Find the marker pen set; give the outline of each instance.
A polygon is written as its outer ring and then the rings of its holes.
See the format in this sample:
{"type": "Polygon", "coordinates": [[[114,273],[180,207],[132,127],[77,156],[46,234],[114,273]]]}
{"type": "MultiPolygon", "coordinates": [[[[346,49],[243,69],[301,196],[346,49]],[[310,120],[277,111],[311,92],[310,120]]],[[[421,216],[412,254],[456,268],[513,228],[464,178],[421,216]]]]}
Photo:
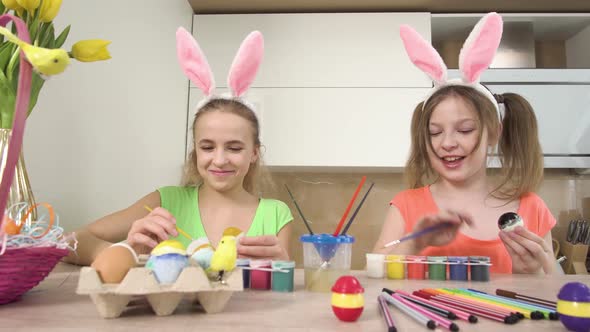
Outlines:
{"type": "Polygon", "coordinates": [[[404,314],[408,316],[421,325],[429,329],[443,328],[454,332],[459,330],[459,326],[456,322],[464,321],[473,324],[478,322],[480,317],[501,323],[510,325],[518,323],[522,319],[543,320],[541,319],[558,320],[556,308],[547,301],[542,305],[537,305],[538,301],[518,300],[500,295],[489,294],[480,290],[458,288],[454,289],[443,288],[439,289],[421,289],[411,293],[400,290],[392,290],[384,288],[378,298],[389,331],[395,331],[394,317],[389,312],[385,313],[388,308],[383,308],[383,302],[390,304],[404,314]]]}
{"type": "Polygon", "coordinates": [[[490,258],[485,256],[432,256],[392,255],[374,254],[370,253],[366,255],[366,264],[367,276],[371,278],[382,278],[386,276],[389,279],[410,279],[419,280],[428,279],[432,280],[477,281],[489,281],[490,277],[490,258]]]}

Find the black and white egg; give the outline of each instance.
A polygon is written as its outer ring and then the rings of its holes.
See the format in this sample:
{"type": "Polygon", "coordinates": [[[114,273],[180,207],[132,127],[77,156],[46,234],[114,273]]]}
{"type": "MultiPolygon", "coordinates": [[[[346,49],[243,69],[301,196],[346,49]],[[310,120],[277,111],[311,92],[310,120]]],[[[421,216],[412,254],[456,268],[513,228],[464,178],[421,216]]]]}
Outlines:
{"type": "Polygon", "coordinates": [[[524,222],[522,218],[517,214],[513,212],[509,212],[502,214],[498,220],[498,226],[502,231],[506,231],[507,232],[512,231],[518,226],[524,226],[524,222]]]}

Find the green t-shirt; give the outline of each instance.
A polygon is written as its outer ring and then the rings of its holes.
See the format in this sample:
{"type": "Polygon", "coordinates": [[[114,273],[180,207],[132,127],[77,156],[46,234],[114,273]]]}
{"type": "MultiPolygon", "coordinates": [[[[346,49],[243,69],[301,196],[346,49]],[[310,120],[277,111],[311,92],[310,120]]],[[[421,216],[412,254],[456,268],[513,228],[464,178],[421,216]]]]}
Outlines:
{"type": "MultiPolygon", "coordinates": [[[[161,206],[167,210],[176,218],[177,226],[189,234],[193,239],[204,238],[207,236],[201,221],[198,198],[198,187],[167,186],[157,189],[160,194],[161,206]]],[[[286,204],[278,200],[261,198],[253,220],[245,236],[277,235],[281,229],[293,219],[290,209],[286,204]]],[[[185,237],[179,234],[179,236],[175,238],[188,247],[190,241],[185,237]]]]}

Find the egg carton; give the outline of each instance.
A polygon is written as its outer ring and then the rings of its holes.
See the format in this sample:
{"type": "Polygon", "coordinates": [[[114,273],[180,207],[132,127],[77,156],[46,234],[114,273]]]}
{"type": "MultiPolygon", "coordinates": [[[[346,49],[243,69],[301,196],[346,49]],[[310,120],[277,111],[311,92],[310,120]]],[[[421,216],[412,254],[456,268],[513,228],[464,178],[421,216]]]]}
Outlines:
{"type": "Polygon", "coordinates": [[[161,316],[171,315],[183,299],[187,299],[192,303],[199,303],[206,313],[217,313],[223,310],[234,292],[243,290],[242,272],[239,268],[227,274],[224,283],[209,280],[204,270],[197,266],[189,266],[184,268],[174,284],[159,284],[151,270],[144,267],[131,268],[120,284],[106,284],[102,282],[96,270],[90,267],[83,267],[81,270],[76,294],[89,295],[96,306],[101,318],[115,318],[121,315],[133,298],[137,296],[144,296],[156,315],[161,316]]]}

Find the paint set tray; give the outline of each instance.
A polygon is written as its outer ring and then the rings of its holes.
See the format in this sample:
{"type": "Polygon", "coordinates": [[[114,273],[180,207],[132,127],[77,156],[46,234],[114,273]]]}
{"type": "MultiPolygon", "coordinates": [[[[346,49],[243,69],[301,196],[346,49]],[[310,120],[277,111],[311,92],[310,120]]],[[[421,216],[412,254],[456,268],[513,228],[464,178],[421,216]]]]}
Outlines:
{"type": "Polygon", "coordinates": [[[243,291],[243,275],[242,270],[238,268],[227,274],[224,283],[209,280],[204,270],[197,266],[189,266],[184,268],[174,284],[159,284],[151,270],[144,267],[131,268],[120,284],[103,284],[96,270],[90,267],[81,268],[77,291],[79,295],[89,295],[96,306],[101,318],[115,318],[120,316],[136,296],[144,296],[156,315],[161,316],[171,315],[178,306],[182,300],[187,300],[192,304],[200,304],[205,313],[217,313],[223,311],[232,294],[237,291],[243,291]]]}

